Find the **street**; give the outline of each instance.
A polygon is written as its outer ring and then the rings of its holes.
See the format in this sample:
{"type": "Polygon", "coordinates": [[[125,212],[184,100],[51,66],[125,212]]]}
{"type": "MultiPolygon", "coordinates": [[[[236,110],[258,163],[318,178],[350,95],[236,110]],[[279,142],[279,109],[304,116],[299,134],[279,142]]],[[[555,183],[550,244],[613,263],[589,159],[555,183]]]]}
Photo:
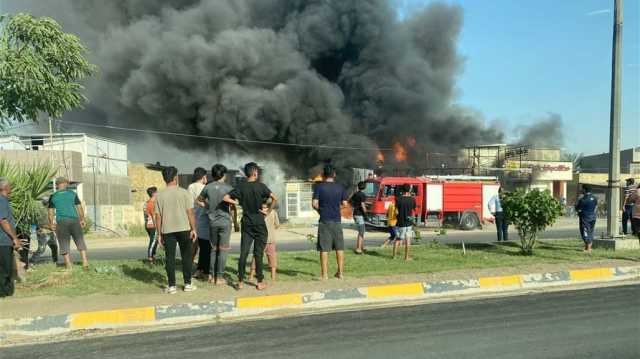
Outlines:
{"type": "Polygon", "coordinates": [[[0,357],[13,359],[50,357],[71,358],[200,358],[205,356],[215,358],[444,358],[546,358],[587,358],[630,359],[640,357],[640,285],[623,286],[489,299],[389,308],[288,318],[240,322],[166,331],[86,339],[59,343],[17,347],[0,350],[0,357]]]}
{"type": "MultiPolygon", "coordinates": [[[[147,241],[144,237],[138,240],[116,245],[108,244],[109,239],[102,239],[88,243],[90,260],[113,260],[142,259],[146,258],[147,241]]],[[[465,243],[488,243],[496,241],[495,227],[487,224],[483,229],[471,231],[449,230],[445,236],[436,236],[435,229],[423,231],[423,241],[430,241],[434,239],[446,244],[459,243],[464,240],[465,243]]],[[[305,238],[306,233],[315,234],[316,227],[304,229],[279,229],[278,251],[293,251],[314,250],[316,246],[305,238]]],[[[577,239],[579,235],[578,229],[571,226],[567,220],[563,220],[558,226],[552,227],[540,234],[540,239],[577,239]]],[[[365,245],[371,247],[380,246],[389,235],[385,232],[380,230],[368,229],[365,245]]],[[[344,233],[346,245],[350,248],[355,246],[356,232],[350,229],[345,229],[344,233]]],[[[236,233],[231,239],[232,253],[239,253],[239,237],[236,233]]],[[[80,260],[80,256],[72,243],[71,255],[75,261],[80,260]]],[[[511,230],[510,235],[511,240],[518,240],[517,232],[511,230]]],[[[50,252],[47,250],[42,260],[48,260],[50,252]]]]}

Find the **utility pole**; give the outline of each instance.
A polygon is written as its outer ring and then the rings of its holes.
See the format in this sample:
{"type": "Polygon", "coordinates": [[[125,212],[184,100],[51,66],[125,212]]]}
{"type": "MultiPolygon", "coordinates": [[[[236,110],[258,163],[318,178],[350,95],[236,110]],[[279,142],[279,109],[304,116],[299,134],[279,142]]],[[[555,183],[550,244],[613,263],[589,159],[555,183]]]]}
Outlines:
{"type": "Polygon", "coordinates": [[[621,222],[620,213],[620,123],[621,101],[621,75],[622,69],[621,65],[622,49],[623,7],[623,0],[615,0],[613,39],[612,62],[611,106],[610,115],[610,156],[608,186],[607,201],[607,237],[611,239],[620,238],[619,226],[621,222]]]}
{"type": "MultiPolygon", "coordinates": [[[[55,194],[56,190],[56,178],[58,175],[57,170],[58,170],[55,165],[53,147],[53,122],[51,117],[48,117],[49,133],[49,138],[50,142],[49,146],[51,166],[54,168],[56,168],[56,172],[52,181],[52,190],[55,194]]],[[[62,155],[64,156],[64,152],[62,155]]]]}

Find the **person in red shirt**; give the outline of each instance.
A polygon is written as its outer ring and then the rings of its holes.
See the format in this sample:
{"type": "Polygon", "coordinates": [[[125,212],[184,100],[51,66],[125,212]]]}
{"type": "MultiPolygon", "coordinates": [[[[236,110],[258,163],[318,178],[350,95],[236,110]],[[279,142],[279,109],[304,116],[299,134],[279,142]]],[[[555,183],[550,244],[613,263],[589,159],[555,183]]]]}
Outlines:
{"type": "Polygon", "coordinates": [[[149,243],[147,253],[150,264],[155,262],[155,257],[158,244],[156,232],[156,228],[154,220],[155,210],[155,204],[157,193],[157,187],[150,187],[146,190],[149,197],[149,199],[145,204],[143,209],[145,221],[145,228],[148,234],[149,238],[149,243]]]}

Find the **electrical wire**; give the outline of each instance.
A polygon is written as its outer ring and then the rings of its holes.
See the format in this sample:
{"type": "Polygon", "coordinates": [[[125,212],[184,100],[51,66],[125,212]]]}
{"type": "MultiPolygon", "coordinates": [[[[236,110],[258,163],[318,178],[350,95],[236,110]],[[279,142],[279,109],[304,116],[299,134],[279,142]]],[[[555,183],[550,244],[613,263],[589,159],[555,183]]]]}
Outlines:
{"type": "Polygon", "coordinates": [[[133,128],[129,128],[107,125],[100,125],[74,121],[62,120],[59,122],[62,122],[73,125],[107,129],[112,130],[150,134],[172,136],[176,136],[201,139],[234,142],[280,146],[306,148],[334,149],[345,150],[379,151],[393,151],[393,148],[358,147],[344,146],[337,146],[314,144],[305,144],[270,141],[261,140],[241,139],[226,137],[199,135],[174,132],[133,128]]]}

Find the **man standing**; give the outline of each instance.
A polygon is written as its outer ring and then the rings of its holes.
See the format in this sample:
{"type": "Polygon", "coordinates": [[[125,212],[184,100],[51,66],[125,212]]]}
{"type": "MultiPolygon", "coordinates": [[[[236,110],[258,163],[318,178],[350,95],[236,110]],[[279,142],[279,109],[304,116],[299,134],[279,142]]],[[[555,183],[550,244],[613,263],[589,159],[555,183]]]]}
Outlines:
{"type": "Polygon", "coordinates": [[[351,203],[353,210],[353,215],[354,221],[356,225],[358,233],[355,254],[362,254],[364,251],[364,238],[366,227],[365,221],[365,217],[367,212],[366,205],[366,196],[363,191],[366,187],[366,183],[361,181],[357,185],[358,190],[351,198],[351,203]]]}
{"type": "Polygon", "coordinates": [[[49,227],[56,232],[59,244],[60,253],[63,257],[66,269],[71,269],[71,262],[69,253],[70,249],[70,241],[72,237],[77,248],[80,252],[84,269],[88,270],[87,248],[84,239],[83,229],[86,225],[84,214],[84,209],[76,193],[68,188],[69,181],[63,177],[59,177],[56,181],[56,192],[50,197],[49,204],[49,227]]]}
{"type": "Polygon", "coordinates": [[[192,182],[187,189],[192,196],[194,203],[194,213],[196,218],[197,232],[199,237],[193,248],[193,261],[199,249],[198,263],[195,277],[206,276],[209,274],[211,247],[209,240],[209,219],[204,202],[197,199],[208,182],[206,169],[199,167],[194,170],[192,182]]]}
{"type": "Polygon", "coordinates": [[[628,178],[626,181],[626,186],[624,189],[624,208],[622,220],[622,226],[624,235],[628,235],[628,224],[630,220],[632,222],[634,207],[634,203],[631,199],[631,196],[636,192],[635,179],[633,178],[628,178]]]}
{"type": "Polygon", "coordinates": [[[210,267],[208,271],[209,275],[209,283],[220,285],[227,284],[224,276],[228,251],[230,250],[230,241],[232,222],[238,231],[236,211],[233,200],[226,202],[225,198],[233,189],[230,185],[226,184],[226,178],[227,168],[221,164],[217,164],[212,167],[211,171],[213,182],[209,183],[202,191],[198,198],[198,201],[205,202],[209,220],[209,226],[208,230],[210,243],[207,245],[211,248],[209,261],[210,267]]]}
{"type": "Polygon", "coordinates": [[[321,280],[328,280],[328,253],[333,250],[336,252],[338,270],[335,276],[337,278],[342,279],[344,275],[344,244],[343,231],[341,221],[341,206],[347,206],[347,195],[343,186],[335,182],[336,172],[332,165],[326,164],[323,170],[323,175],[324,181],[316,185],[314,190],[312,203],[313,207],[320,215],[318,226],[317,244],[317,248],[320,253],[321,269],[321,280]]]}
{"type": "Polygon", "coordinates": [[[394,241],[393,252],[393,258],[395,259],[400,245],[400,241],[403,241],[405,246],[405,255],[404,257],[405,261],[410,261],[409,250],[413,233],[413,227],[414,223],[413,218],[416,207],[417,208],[415,200],[411,193],[411,187],[408,183],[400,187],[401,196],[397,197],[396,203],[397,213],[397,218],[398,238],[394,241]]]}
{"type": "Polygon", "coordinates": [[[241,231],[241,250],[238,271],[238,289],[242,289],[246,271],[247,259],[253,243],[254,261],[256,265],[257,290],[264,290],[268,286],[264,283],[263,266],[263,257],[268,238],[268,233],[265,218],[275,207],[277,200],[276,196],[267,186],[262,183],[258,182],[259,172],[259,168],[256,163],[252,162],[245,165],[244,171],[247,178],[246,182],[241,183],[228,195],[224,197],[226,201],[233,200],[237,200],[242,209],[243,213],[241,231]],[[262,209],[262,204],[268,197],[272,199],[271,205],[266,214],[262,209]]]}
{"type": "Polygon", "coordinates": [[[192,258],[192,243],[197,240],[196,224],[193,206],[193,198],[188,191],[178,186],[178,170],[174,167],[165,167],[161,173],[167,187],[158,193],[156,201],[155,218],[158,240],[165,247],[166,261],[165,265],[168,279],[168,286],[165,293],[173,294],[177,292],[176,286],[175,269],[176,245],[180,248],[185,293],[198,289],[191,282],[192,258]]]}
{"type": "Polygon", "coordinates": [[[508,241],[508,224],[505,218],[504,212],[501,204],[502,188],[500,187],[497,194],[491,197],[488,203],[488,208],[490,212],[494,216],[497,232],[497,238],[498,242],[503,241],[508,241]]]}
{"type": "Polygon", "coordinates": [[[0,270],[0,297],[13,296],[15,288],[13,274],[16,269],[15,264],[14,250],[18,250],[21,244],[16,234],[15,227],[15,221],[9,201],[9,197],[11,192],[11,188],[10,184],[6,178],[0,178],[0,270]]]}
{"type": "Polygon", "coordinates": [[[156,254],[158,241],[157,240],[157,232],[155,222],[155,206],[158,189],[154,186],[152,187],[148,187],[146,191],[149,197],[149,199],[145,203],[143,211],[144,211],[145,229],[148,234],[149,238],[149,243],[147,253],[148,259],[151,264],[155,263],[155,256],[156,254]]]}
{"type": "Polygon", "coordinates": [[[581,236],[585,244],[584,252],[591,252],[592,248],[593,235],[596,222],[597,199],[592,194],[590,185],[583,185],[583,196],[578,201],[575,206],[577,212],[579,217],[579,225],[581,236]]]}

